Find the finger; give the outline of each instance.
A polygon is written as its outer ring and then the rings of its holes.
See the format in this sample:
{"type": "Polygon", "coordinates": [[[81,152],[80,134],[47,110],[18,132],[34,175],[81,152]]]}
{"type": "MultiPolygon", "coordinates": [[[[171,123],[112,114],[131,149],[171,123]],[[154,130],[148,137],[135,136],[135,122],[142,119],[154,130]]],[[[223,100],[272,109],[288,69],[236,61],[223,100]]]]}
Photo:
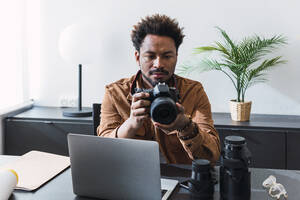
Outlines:
{"type": "Polygon", "coordinates": [[[147,114],[143,115],[136,116],[134,117],[138,120],[144,119],[148,119],[150,117],[148,116],[150,115],[147,114]]]}
{"type": "Polygon", "coordinates": [[[143,115],[137,116],[136,117],[135,116],[136,120],[140,121],[144,120],[149,119],[149,115],[147,114],[143,115]]]}
{"type": "Polygon", "coordinates": [[[142,116],[137,116],[133,117],[133,120],[138,123],[142,123],[146,120],[150,118],[149,117],[148,115],[140,115],[142,116]]]}
{"type": "Polygon", "coordinates": [[[151,95],[150,94],[145,92],[141,92],[139,93],[135,93],[133,96],[133,102],[138,101],[138,100],[147,98],[151,95]]]}
{"type": "Polygon", "coordinates": [[[152,103],[148,100],[139,100],[135,102],[133,102],[131,107],[132,109],[136,109],[145,107],[149,107],[151,104],[152,103]]]}
{"type": "Polygon", "coordinates": [[[181,104],[177,102],[176,105],[179,113],[184,113],[184,108],[181,104]]]}
{"type": "Polygon", "coordinates": [[[135,109],[131,111],[133,116],[138,116],[149,115],[149,108],[137,108],[139,109],[135,109]]]}

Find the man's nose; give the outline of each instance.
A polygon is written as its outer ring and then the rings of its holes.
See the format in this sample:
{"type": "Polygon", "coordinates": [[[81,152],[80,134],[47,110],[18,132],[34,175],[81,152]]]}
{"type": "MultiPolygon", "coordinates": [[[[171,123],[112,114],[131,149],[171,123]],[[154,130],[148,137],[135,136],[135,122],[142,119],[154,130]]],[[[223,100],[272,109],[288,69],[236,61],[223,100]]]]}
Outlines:
{"type": "Polygon", "coordinates": [[[153,65],[153,67],[159,68],[163,66],[162,63],[162,61],[160,57],[158,57],[154,60],[153,65]]]}

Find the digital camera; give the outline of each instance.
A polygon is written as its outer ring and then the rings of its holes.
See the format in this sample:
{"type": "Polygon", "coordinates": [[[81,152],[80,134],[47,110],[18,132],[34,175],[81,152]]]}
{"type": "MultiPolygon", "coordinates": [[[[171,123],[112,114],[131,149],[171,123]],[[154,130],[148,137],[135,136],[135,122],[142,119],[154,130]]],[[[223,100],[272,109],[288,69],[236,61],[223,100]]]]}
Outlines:
{"type": "Polygon", "coordinates": [[[178,102],[179,98],[179,93],[177,89],[172,87],[167,87],[169,86],[164,83],[158,83],[155,87],[151,89],[147,89],[135,88],[135,93],[145,92],[150,94],[150,96],[145,99],[151,101],[150,111],[150,115],[153,121],[158,122],[162,124],[170,124],[176,119],[178,111],[177,109],[176,102],[178,102]]]}

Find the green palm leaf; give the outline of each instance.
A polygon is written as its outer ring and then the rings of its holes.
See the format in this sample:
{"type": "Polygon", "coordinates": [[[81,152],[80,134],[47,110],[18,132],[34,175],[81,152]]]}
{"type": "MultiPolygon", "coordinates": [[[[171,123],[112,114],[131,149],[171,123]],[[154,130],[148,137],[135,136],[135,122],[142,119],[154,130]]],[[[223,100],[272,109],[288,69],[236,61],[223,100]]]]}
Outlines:
{"type": "Polygon", "coordinates": [[[213,51],[218,50],[216,51],[220,50],[216,47],[212,46],[204,46],[206,47],[201,47],[195,48],[195,53],[197,53],[195,54],[209,51],[213,51]]]}
{"type": "Polygon", "coordinates": [[[201,72],[212,70],[217,70],[222,72],[230,78],[237,92],[237,101],[244,101],[246,90],[253,85],[267,81],[266,76],[266,72],[276,66],[287,62],[279,56],[269,59],[264,59],[265,56],[271,53],[280,46],[287,44],[286,38],[281,35],[270,37],[272,38],[263,38],[256,35],[242,39],[241,41],[237,43],[233,41],[223,29],[216,27],[220,32],[223,38],[223,42],[214,42],[214,44],[210,46],[205,46],[194,48],[194,54],[200,54],[204,52],[217,52],[221,55],[216,58],[206,58],[195,66],[189,65],[184,65],[180,66],[179,71],[182,73],[188,72],[189,73],[196,71],[201,72]],[[262,63],[258,64],[259,60],[262,63]]]}

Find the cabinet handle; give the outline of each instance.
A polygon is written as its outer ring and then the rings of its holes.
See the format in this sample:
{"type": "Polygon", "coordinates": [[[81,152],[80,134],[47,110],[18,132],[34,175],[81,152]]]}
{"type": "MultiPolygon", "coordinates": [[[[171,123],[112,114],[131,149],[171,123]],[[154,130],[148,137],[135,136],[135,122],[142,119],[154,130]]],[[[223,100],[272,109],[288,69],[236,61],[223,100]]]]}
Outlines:
{"type": "Polygon", "coordinates": [[[232,131],[240,131],[240,129],[234,128],[229,129],[232,131]]]}
{"type": "Polygon", "coordinates": [[[53,124],[53,122],[51,121],[43,121],[43,123],[48,124],[53,124]]]}

